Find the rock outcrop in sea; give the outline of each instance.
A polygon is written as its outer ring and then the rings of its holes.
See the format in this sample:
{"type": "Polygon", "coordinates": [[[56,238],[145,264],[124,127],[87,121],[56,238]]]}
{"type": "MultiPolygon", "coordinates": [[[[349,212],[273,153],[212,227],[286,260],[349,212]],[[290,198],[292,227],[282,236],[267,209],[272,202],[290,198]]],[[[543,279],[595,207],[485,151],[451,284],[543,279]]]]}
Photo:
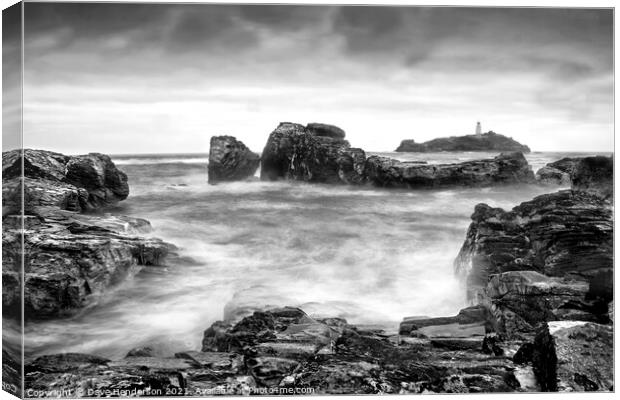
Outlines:
{"type": "Polygon", "coordinates": [[[126,175],[116,167],[108,156],[96,153],[80,156],[68,156],[47,151],[26,149],[3,152],[3,312],[16,315],[21,307],[21,244],[23,234],[25,283],[23,303],[26,318],[43,318],[65,315],[88,304],[108,288],[137,273],[142,266],[160,265],[173,246],[158,239],[140,236],[150,230],[150,223],[144,219],[103,214],[104,208],[126,198],[129,193],[126,175]],[[19,215],[23,192],[24,216],[19,215]],[[22,161],[24,166],[23,184],[21,174],[22,161]]]}
{"type": "Polygon", "coordinates": [[[584,190],[589,191],[605,198],[609,198],[613,197],[613,157],[597,156],[592,157],[570,158],[565,158],[548,164],[536,172],[536,180],[543,184],[570,186],[576,190],[584,190]]]}
{"type": "Polygon", "coordinates": [[[391,158],[376,156],[367,157],[362,149],[352,148],[346,140],[344,131],[334,126],[314,123],[307,126],[286,122],[280,124],[270,135],[261,157],[261,180],[285,179],[309,182],[358,185],[367,183],[375,186],[407,188],[411,189],[452,186],[485,186],[497,184],[532,183],[535,178],[528,163],[522,153],[518,152],[503,153],[492,159],[479,160],[453,164],[430,165],[418,162],[402,162],[391,158]]]}
{"type": "Polygon", "coordinates": [[[455,186],[486,186],[497,184],[530,183],[534,181],[534,175],[525,157],[519,151],[511,153],[503,153],[492,159],[478,160],[452,164],[441,164],[431,165],[398,161],[387,157],[373,156],[369,157],[366,162],[366,172],[368,181],[378,187],[421,188],[455,186]]]}
{"type": "Polygon", "coordinates": [[[537,182],[542,184],[555,185],[570,186],[572,182],[572,175],[575,169],[575,165],[583,158],[574,158],[566,157],[554,162],[546,164],[546,165],[538,170],[535,175],[537,182]]]}
{"type": "Polygon", "coordinates": [[[208,167],[208,181],[213,184],[219,182],[244,180],[253,177],[260,164],[260,156],[247,148],[244,143],[231,136],[213,136],[210,141],[210,147],[208,167]]]}
{"type": "Polygon", "coordinates": [[[261,156],[261,179],[269,181],[285,179],[319,183],[341,183],[358,184],[364,181],[364,171],[365,153],[360,149],[352,149],[345,139],[345,132],[337,127],[325,124],[312,123],[305,126],[295,123],[283,122],[271,133],[261,156]]]}
{"type": "Polygon", "coordinates": [[[524,153],[530,153],[529,147],[518,142],[513,139],[497,133],[491,131],[477,135],[454,136],[452,137],[434,139],[423,143],[416,143],[413,139],[403,140],[395,151],[398,152],[443,152],[472,151],[518,151],[524,153]]]}

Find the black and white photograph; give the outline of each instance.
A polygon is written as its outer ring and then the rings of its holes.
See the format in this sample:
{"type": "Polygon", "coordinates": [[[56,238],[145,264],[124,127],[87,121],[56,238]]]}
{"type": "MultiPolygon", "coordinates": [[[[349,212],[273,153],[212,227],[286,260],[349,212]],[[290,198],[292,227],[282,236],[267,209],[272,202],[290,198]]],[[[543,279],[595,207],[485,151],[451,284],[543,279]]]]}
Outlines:
{"type": "Polygon", "coordinates": [[[263,395],[299,396],[575,392],[614,392],[614,7],[609,5],[427,4],[400,4],[76,1],[23,1],[2,2],[2,390],[18,398],[197,397],[263,395]]]}

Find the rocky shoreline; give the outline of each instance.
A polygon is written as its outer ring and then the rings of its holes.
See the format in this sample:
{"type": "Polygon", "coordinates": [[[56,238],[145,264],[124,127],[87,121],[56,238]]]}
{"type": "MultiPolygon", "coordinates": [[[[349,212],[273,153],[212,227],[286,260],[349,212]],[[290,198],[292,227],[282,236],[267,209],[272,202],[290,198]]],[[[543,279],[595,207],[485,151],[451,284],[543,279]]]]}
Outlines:
{"type": "MultiPolygon", "coordinates": [[[[462,248],[455,260],[455,271],[467,289],[469,305],[454,316],[430,318],[420,316],[403,318],[398,334],[353,326],[341,318],[314,318],[300,309],[282,303],[281,308],[227,310],[228,318],[205,328],[201,351],[182,349],[170,354],[148,347],[130,350],[125,358],[112,360],[89,354],[52,354],[25,361],[26,395],[43,395],[52,388],[66,397],[102,397],[124,395],[311,394],[461,393],[555,391],[613,391],[613,190],[613,159],[590,157],[547,166],[569,175],[558,180],[538,178],[543,184],[571,184],[571,189],[539,196],[508,211],[477,204],[462,248]]],[[[32,318],[48,318],[66,315],[96,299],[97,295],[144,267],[161,265],[175,247],[158,239],[143,237],[151,225],[146,220],[101,214],[106,206],[128,197],[127,179],[104,154],[71,157],[44,151],[24,151],[26,216],[21,220],[15,207],[21,199],[20,154],[3,153],[3,250],[3,310],[15,314],[19,299],[18,256],[14,250],[20,238],[22,220],[27,254],[25,308],[32,318]]],[[[367,157],[361,149],[350,148],[342,129],[323,124],[300,125],[283,122],[271,135],[260,159],[262,180],[287,179],[321,183],[370,184],[389,187],[430,187],[459,184],[475,186],[536,181],[530,167],[521,153],[503,154],[494,159],[439,166],[410,165],[379,157],[367,157]]],[[[253,176],[256,156],[232,137],[216,138],[219,175],[214,181],[253,176]],[[244,172],[237,176],[225,170],[244,172]]],[[[6,375],[15,363],[9,353],[4,353],[6,375]]]]}
{"type": "Polygon", "coordinates": [[[94,153],[81,156],[68,156],[46,151],[25,149],[23,153],[16,151],[3,153],[3,312],[7,315],[19,315],[23,304],[26,320],[66,316],[91,303],[108,289],[137,273],[143,266],[161,266],[169,252],[175,247],[158,239],[142,236],[152,230],[148,220],[102,213],[107,207],[125,199],[130,194],[126,175],[117,169],[108,156],[94,153]],[[21,239],[24,243],[25,286],[23,299],[21,299],[21,239]],[[22,189],[24,198],[24,217],[20,216],[22,189]],[[24,166],[24,180],[20,179],[22,162],[24,166]]]}

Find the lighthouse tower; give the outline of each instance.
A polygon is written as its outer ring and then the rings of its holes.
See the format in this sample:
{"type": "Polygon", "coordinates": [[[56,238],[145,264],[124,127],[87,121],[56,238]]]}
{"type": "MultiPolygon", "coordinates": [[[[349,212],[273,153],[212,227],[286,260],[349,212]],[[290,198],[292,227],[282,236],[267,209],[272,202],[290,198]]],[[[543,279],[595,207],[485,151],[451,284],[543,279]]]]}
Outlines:
{"type": "Polygon", "coordinates": [[[481,136],[482,133],[481,124],[480,122],[477,122],[476,128],[475,132],[476,136],[481,136]]]}

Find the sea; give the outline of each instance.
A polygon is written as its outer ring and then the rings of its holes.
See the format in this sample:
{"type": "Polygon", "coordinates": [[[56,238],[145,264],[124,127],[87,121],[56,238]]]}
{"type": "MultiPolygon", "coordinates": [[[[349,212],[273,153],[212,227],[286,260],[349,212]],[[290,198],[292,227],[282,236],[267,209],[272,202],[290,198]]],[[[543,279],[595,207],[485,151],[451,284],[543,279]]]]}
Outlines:
{"type": "MultiPolygon", "coordinates": [[[[26,357],[63,352],[91,353],[114,359],[122,357],[132,348],[150,346],[164,353],[186,350],[199,350],[203,331],[238,307],[296,306],[315,317],[341,317],[353,324],[376,327],[395,334],[401,320],[408,316],[444,316],[456,314],[466,304],[464,284],[455,277],[453,263],[463,243],[475,205],[481,203],[509,209],[540,194],[561,189],[532,185],[424,190],[407,190],[313,184],[298,182],[263,182],[259,180],[211,185],[207,183],[208,154],[163,154],[159,155],[118,155],[111,158],[129,177],[130,197],[107,212],[145,218],[151,222],[153,229],[149,236],[158,237],[177,246],[177,255],[160,267],[146,267],[138,274],[107,293],[92,305],[71,317],[27,324],[25,335],[26,357]]],[[[494,157],[497,153],[466,152],[460,153],[373,153],[406,161],[422,160],[431,163],[447,163],[494,157]]],[[[596,153],[532,152],[526,156],[534,171],[548,163],[562,158],[592,155],[596,153]]]]}

